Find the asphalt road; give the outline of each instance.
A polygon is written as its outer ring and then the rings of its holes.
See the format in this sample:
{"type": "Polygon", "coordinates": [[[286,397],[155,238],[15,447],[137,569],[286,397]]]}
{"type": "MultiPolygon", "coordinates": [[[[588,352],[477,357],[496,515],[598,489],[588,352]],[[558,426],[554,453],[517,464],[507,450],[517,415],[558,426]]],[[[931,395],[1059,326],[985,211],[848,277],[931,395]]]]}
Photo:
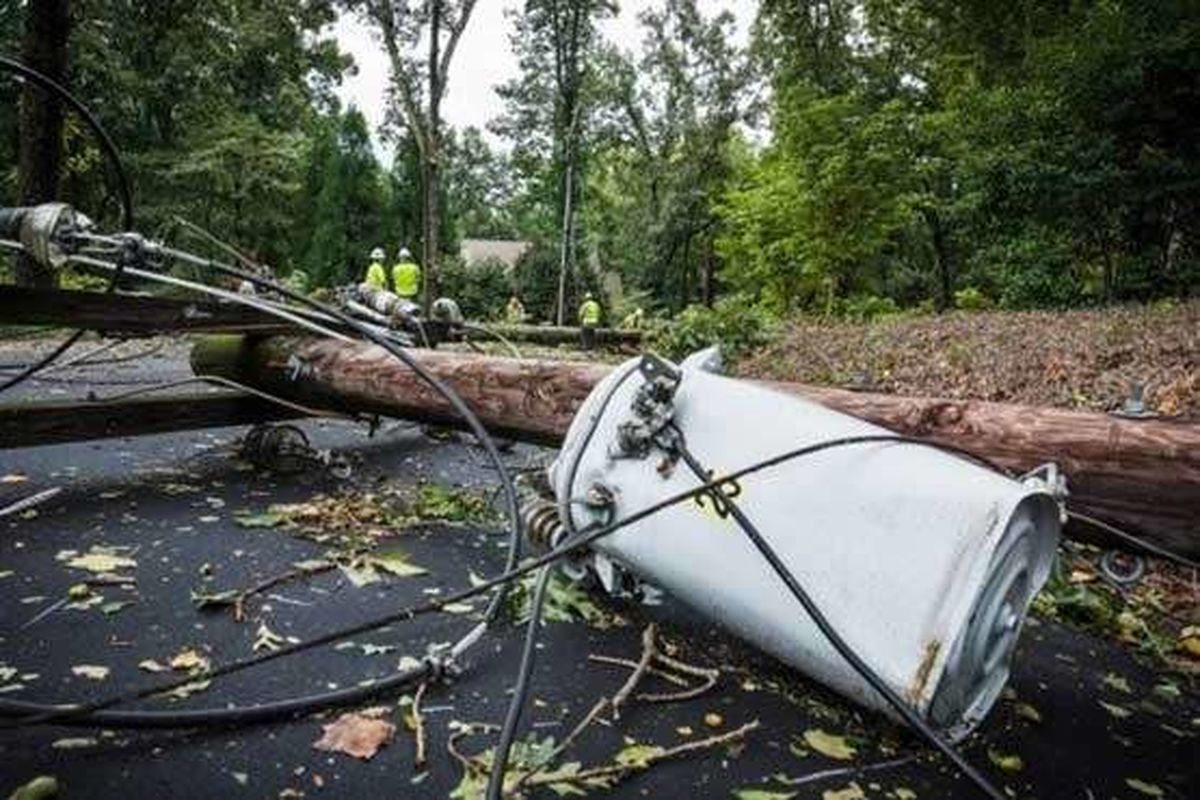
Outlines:
{"type": "MultiPolygon", "coordinates": [[[[231,455],[239,428],[0,452],[0,474],[22,477],[0,485],[0,503],[53,486],[64,490],[31,514],[0,519],[0,672],[0,697],[53,702],[93,699],[162,679],[137,667],[195,647],[217,663],[250,655],[259,626],[302,640],[468,584],[470,573],[492,574],[503,564],[505,537],[498,529],[432,525],[400,534],[394,542],[429,574],[356,587],[337,571],[282,585],[248,607],[248,619],[239,623],[226,611],[197,611],[191,592],[247,586],[324,552],[324,545],[277,530],[241,527],[235,514],[339,491],[375,491],[427,481],[486,490],[495,484],[479,450],[460,440],[441,442],[403,425],[370,438],[347,423],[304,423],[316,446],[336,448],[354,463],[348,480],[318,469],[288,476],[252,470],[231,455]],[[129,602],[117,610],[53,608],[86,573],[65,566],[62,550],[85,552],[94,545],[128,546],[136,585],[100,588],[105,603],[129,602]],[[102,681],[72,672],[80,664],[108,667],[102,681]]],[[[618,797],[730,797],[738,789],[763,789],[801,798],[855,798],[827,793],[858,786],[862,797],[971,798],[971,788],[912,736],[873,713],[858,710],[668,599],[656,606],[619,603],[593,593],[593,600],[625,623],[602,630],[581,622],[551,622],[544,626],[525,729],[559,741],[600,697],[615,693],[627,671],[587,660],[590,653],[637,658],[644,624],[653,619],[680,659],[723,671],[715,688],[691,700],[667,703],[633,701],[617,722],[593,726],[570,751],[585,766],[607,763],[630,742],[670,747],[760,721],[741,745],[708,749],[655,765],[591,795],[618,797]],[[844,737],[856,749],[850,760],[835,760],[803,745],[804,733],[817,729],[844,737]]],[[[490,636],[468,654],[461,676],[428,688],[425,701],[430,767],[414,770],[414,736],[404,728],[368,762],[312,748],[330,717],[207,732],[115,731],[57,727],[0,729],[0,797],[38,774],[55,775],[66,797],[447,797],[463,774],[445,748],[452,722],[500,722],[520,650],[522,631],[509,629],[490,636]]],[[[1200,798],[1200,697],[1184,687],[1179,695],[1159,689],[1167,679],[1114,643],[1036,619],[1024,633],[1009,691],[965,749],[969,758],[1017,798],[1200,798]]],[[[475,622],[470,614],[443,613],[354,639],[362,648],[322,648],[222,679],[184,701],[144,701],[145,708],[203,708],[243,705],[345,686],[390,673],[401,655],[421,656],[429,643],[455,640],[475,622]]],[[[172,350],[156,364],[62,372],[91,379],[94,392],[114,388],[100,380],[140,380],[187,371],[172,350]]],[[[506,457],[519,466],[547,461],[551,452],[517,446],[506,457]]],[[[480,752],[491,742],[483,735],[461,741],[464,752],[480,752]]],[[[76,385],[43,384],[24,393],[57,388],[78,393],[76,385]]]]}

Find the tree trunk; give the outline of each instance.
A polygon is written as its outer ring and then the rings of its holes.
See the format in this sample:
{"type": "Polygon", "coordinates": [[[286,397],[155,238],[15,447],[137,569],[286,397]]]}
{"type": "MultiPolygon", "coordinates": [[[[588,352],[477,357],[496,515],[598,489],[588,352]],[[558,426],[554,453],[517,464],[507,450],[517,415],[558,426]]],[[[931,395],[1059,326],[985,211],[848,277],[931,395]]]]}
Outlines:
{"type": "MultiPolygon", "coordinates": [[[[1154,420],[1130,420],[1102,414],[977,401],[898,397],[795,384],[766,384],[775,389],[805,398],[903,434],[960,447],[1020,472],[1050,461],[1057,462],[1069,479],[1073,507],[1136,530],[1161,545],[1194,555],[1200,552],[1200,538],[1195,521],[1200,518],[1200,425],[1154,420]]],[[[303,337],[270,337],[240,348],[201,345],[193,354],[193,370],[220,374],[313,407],[391,415],[456,424],[448,404],[408,369],[379,347],[303,337]]],[[[508,359],[413,350],[425,366],[459,391],[489,429],[505,436],[546,444],[559,444],[586,396],[612,368],[601,364],[508,359]]],[[[780,450],[791,444],[781,435],[780,450]]]]}
{"type": "Polygon", "coordinates": [[[954,280],[954,268],[953,255],[944,226],[936,209],[926,208],[921,210],[930,229],[932,244],[939,281],[935,307],[939,313],[954,308],[953,284],[954,280]]]}
{"type": "Polygon", "coordinates": [[[440,277],[439,263],[440,247],[439,188],[440,122],[441,76],[439,72],[439,53],[442,6],[441,0],[430,0],[431,10],[428,68],[428,120],[422,172],[423,240],[423,256],[424,278],[422,284],[422,304],[425,317],[429,316],[431,304],[431,287],[440,277]]]}
{"type": "Polygon", "coordinates": [[[703,248],[702,281],[702,301],[705,306],[711,308],[715,297],[715,257],[713,241],[710,237],[705,240],[703,248]]]}
{"type": "MultiPolygon", "coordinates": [[[[62,156],[64,108],[53,96],[27,83],[20,99],[19,190],[22,204],[30,205],[53,200],[58,196],[62,156]]],[[[22,50],[24,63],[61,84],[65,84],[69,27],[69,0],[36,0],[27,4],[22,50]]],[[[53,271],[31,259],[23,256],[17,259],[15,279],[18,285],[43,288],[55,286],[58,278],[53,271]]]]}
{"type": "Polygon", "coordinates": [[[560,260],[558,282],[556,316],[556,325],[561,326],[565,325],[566,280],[568,269],[571,233],[573,186],[573,171],[569,159],[565,165],[564,179],[562,232],[560,250],[560,260]]]}

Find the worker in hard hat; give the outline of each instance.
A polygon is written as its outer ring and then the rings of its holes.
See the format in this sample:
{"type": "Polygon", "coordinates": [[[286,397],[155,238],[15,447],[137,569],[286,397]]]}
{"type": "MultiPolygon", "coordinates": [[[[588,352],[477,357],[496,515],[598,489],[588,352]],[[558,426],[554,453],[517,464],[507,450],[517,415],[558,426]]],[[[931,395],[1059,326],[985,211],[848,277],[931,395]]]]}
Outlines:
{"type": "Polygon", "coordinates": [[[413,261],[410,251],[405,247],[401,247],[398,252],[398,260],[392,270],[392,275],[394,291],[400,298],[415,302],[421,287],[421,267],[413,261]]]}
{"type": "Polygon", "coordinates": [[[584,350],[590,350],[595,347],[596,339],[596,329],[599,325],[601,316],[601,307],[591,292],[587,292],[583,302],[579,308],[578,315],[581,331],[581,343],[584,350]]]}
{"type": "Polygon", "coordinates": [[[368,266],[364,282],[368,286],[374,289],[384,290],[388,290],[388,283],[386,271],[383,264],[385,257],[385,251],[379,247],[375,247],[370,254],[371,263],[368,266]]]}
{"type": "Polygon", "coordinates": [[[505,321],[510,324],[520,324],[524,322],[526,314],[524,306],[517,294],[513,293],[510,297],[505,310],[505,321]]]}
{"type": "Polygon", "coordinates": [[[644,323],[644,313],[642,308],[638,306],[625,316],[622,321],[620,327],[629,330],[640,330],[644,323]]]}

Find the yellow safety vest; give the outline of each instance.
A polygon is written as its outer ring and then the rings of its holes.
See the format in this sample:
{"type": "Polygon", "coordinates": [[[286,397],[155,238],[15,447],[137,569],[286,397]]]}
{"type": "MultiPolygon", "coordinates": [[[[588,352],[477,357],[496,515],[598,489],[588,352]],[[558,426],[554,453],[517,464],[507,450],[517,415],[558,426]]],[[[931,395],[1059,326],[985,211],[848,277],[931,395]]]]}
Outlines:
{"type": "Polygon", "coordinates": [[[371,263],[368,268],[365,279],[365,283],[369,286],[376,289],[384,290],[388,289],[386,272],[382,264],[376,261],[371,263]]]}
{"type": "Polygon", "coordinates": [[[421,284],[421,268],[415,263],[409,261],[399,263],[394,266],[392,274],[395,293],[400,297],[409,299],[414,298],[418,295],[421,284]]]}
{"type": "Polygon", "coordinates": [[[600,323],[601,308],[598,302],[594,300],[588,300],[583,303],[579,310],[579,318],[582,325],[587,326],[596,326],[600,323]]]}

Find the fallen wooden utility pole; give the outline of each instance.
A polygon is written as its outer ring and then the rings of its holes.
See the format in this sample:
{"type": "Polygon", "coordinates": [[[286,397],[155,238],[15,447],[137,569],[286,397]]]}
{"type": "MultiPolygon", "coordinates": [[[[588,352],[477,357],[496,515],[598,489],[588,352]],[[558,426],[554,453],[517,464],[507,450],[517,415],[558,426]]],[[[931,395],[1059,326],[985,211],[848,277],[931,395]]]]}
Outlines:
{"type": "Polygon", "coordinates": [[[260,398],[236,392],[180,393],[124,400],[118,402],[64,401],[28,402],[0,405],[0,449],[40,446],[70,442],[279,421],[304,416],[299,412],[260,398]]]}
{"type": "MultiPolygon", "coordinates": [[[[1132,529],[1163,546],[1195,555],[1200,553],[1200,425],[1152,420],[1129,420],[1101,414],[976,401],[899,397],[775,382],[770,386],[903,433],[961,447],[1015,470],[1027,470],[1055,460],[1068,476],[1074,507],[1132,529]]],[[[440,396],[380,347],[308,337],[269,337],[253,341],[239,337],[209,337],[193,351],[193,370],[222,375],[306,405],[348,412],[375,413],[454,425],[460,423],[440,396]]],[[[612,367],[594,363],[509,359],[413,349],[412,355],[455,388],[491,430],[508,437],[550,445],[559,444],[582,401],[612,367]]]]}
{"type": "Polygon", "coordinates": [[[264,312],[237,304],[121,293],[105,294],[99,292],[0,286],[0,318],[8,325],[56,325],[113,333],[144,335],[171,332],[209,333],[213,332],[278,333],[298,330],[294,326],[264,312]]]}
{"type": "MultiPolygon", "coordinates": [[[[564,344],[578,345],[580,341],[580,329],[576,327],[562,326],[546,326],[503,324],[487,324],[486,329],[512,341],[554,346],[564,344]]],[[[625,346],[636,347],[642,342],[642,331],[610,328],[597,328],[595,332],[597,344],[603,346],[625,346]]]]}

